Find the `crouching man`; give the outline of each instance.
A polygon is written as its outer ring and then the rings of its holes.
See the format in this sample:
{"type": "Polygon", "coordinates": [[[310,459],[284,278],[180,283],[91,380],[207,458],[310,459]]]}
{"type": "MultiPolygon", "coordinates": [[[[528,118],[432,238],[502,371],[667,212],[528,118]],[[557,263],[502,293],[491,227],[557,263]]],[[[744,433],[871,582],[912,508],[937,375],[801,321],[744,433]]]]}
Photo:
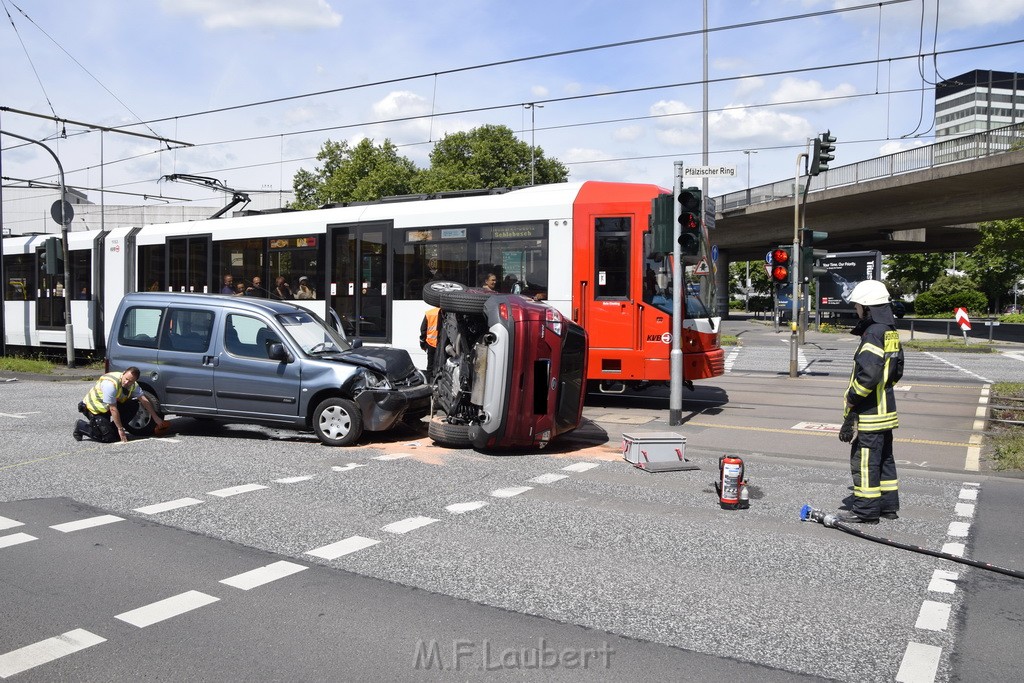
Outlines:
{"type": "Polygon", "coordinates": [[[127,436],[124,426],[136,415],[140,403],[158,427],[163,429],[168,424],[157,413],[136,382],[141,374],[137,367],[132,366],[121,372],[113,372],[102,375],[77,408],[88,419],[78,420],[73,432],[73,438],[80,442],[84,436],[96,441],[108,443],[116,441],[127,442],[127,436]]]}

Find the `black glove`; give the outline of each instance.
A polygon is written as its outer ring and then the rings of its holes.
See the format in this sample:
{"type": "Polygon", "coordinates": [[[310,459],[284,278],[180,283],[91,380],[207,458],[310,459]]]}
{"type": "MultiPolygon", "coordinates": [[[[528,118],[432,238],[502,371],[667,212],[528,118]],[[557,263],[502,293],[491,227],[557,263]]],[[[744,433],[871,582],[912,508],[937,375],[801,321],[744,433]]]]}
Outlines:
{"type": "Polygon", "coordinates": [[[839,432],[839,438],[841,442],[848,443],[852,441],[855,435],[857,423],[857,419],[855,414],[851,413],[846,418],[843,423],[839,432]]]}

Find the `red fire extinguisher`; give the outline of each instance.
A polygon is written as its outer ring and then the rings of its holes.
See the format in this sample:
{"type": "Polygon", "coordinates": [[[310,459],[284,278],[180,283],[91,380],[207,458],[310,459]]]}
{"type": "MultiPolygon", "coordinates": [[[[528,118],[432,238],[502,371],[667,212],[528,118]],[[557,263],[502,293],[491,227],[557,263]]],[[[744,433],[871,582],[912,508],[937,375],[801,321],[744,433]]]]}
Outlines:
{"type": "Polygon", "coordinates": [[[722,455],[719,460],[720,477],[715,487],[719,496],[720,506],[724,509],[745,509],[749,507],[749,500],[747,488],[747,483],[744,478],[744,464],[741,458],[734,456],[722,455]]]}

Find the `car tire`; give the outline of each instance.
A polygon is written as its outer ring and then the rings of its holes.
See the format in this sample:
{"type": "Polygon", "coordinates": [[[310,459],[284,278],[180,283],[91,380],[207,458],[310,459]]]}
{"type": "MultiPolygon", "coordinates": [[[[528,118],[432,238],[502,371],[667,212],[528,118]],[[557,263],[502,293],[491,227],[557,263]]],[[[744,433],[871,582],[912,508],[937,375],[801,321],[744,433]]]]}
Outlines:
{"type": "MultiPolygon", "coordinates": [[[[148,437],[152,436],[155,432],[156,424],[140,401],[137,411],[133,418],[124,425],[127,432],[135,436],[148,437]]],[[[152,393],[148,391],[143,391],[143,394],[150,403],[157,414],[162,418],[163,414],[161,408],[160,403],[152,393]]]]}
{"type": "Polygon", "coordinates": [[[457,291],[462,291],[467,288],[459,282],[441,280],[428,283],[423,287],[422,298],[429,306],[440,306],[440,298],[443,293],[457,291]]]}
{"type": "Polygon", "coordinates": [[[313,426],[316,436],[324,445],[333,446],[349,446],[358,440],[363,430],[361,413],[354,402],[343,398],[333,397],[324,400],[318,405],[313,415],[313,426]]]}
{"type": "Polygon", "coordinates": [[[493,294],[481,289],[466,289],[462,291],[450,291],[441,294],[439,307],[443,310],[457,313],[472,314],[482,314],[486,303],[493,294]]]}
{"type": "Polygon", "coordinates": [[[428,426],[428,436],[436,443],[446,446],[457,448],[463,448],[468,447],[472,444],[469,435],[469,426],[465,425],[453,424],[438,418],[432,418],[428,426]]]}

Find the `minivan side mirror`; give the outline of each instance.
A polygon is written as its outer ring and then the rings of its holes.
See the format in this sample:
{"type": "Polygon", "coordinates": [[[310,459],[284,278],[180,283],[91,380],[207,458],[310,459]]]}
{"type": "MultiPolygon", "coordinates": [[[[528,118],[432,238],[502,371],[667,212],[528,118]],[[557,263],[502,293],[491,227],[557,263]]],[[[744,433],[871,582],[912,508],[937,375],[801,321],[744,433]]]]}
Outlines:
{"type": "Polygon", "coordinates": [[[273,342],[268,345],[268,357],[273,360],[277,360],[285,362],[290,362],[293,360],[289,353],[281,342],[273,342]]]}

